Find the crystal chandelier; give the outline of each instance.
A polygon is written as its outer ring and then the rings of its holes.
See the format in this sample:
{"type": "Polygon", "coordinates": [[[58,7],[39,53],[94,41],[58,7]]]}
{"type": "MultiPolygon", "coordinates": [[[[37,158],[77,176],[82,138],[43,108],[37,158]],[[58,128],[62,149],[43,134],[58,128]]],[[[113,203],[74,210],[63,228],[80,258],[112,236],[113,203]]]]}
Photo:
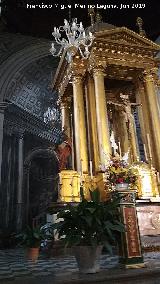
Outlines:
{"type": "Polygon", "coordinates": [[[53,42],[50,51],[53,56],[60,56],[63,50],[66,51],[66,58],[69,64],[72,60],[72,58],[76,53],[79,49],[80,54],[83,58],[87,59],[89,55],[89,48],[92,44],[94,37],[92,33],[86,34],[82,22],[79,23],[81,24],[77,24],[77,18],[73,19],[72,24],[70,24],[65,18],[64,22],[64,26],[60,26],[59,28],[54,27],[54,32],[51,34],[54,36],[56,43],[60,45],[61,46],[59,52],[56,53],[56,49],[53,42]],[[65,32],[66,36],[66,38],[61,38],[61,32],[65,32]]]}
{"type": "Polygon", "coordinates": [[[51,107],[53,108],[49,107],[48,107],[47,111],[44,113],[43,118],[44,116],[44,121],[46,124],[50,123],[54,124],[54,123],[59,121],[60,119],[60,114],[58,110],[58,109],[51,107]]]}

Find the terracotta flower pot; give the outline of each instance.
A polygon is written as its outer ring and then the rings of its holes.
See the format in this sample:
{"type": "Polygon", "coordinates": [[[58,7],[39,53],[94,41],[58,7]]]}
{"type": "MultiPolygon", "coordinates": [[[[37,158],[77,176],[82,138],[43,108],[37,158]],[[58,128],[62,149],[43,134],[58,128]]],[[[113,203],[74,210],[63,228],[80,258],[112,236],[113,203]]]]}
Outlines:
{"type": "Polygon", "coordinates": [[[39,255],[39,247],[35,248],[28,248],[27,253],[27,259],[33,261],[33,262],[37,262],[39,255]]]}
{"type": "Polygon", "coordinates": [[[100,268],[100,257],[102,249],[103,246],[91,247],[93,246],[75,246],[73,250],[78,266],[80,274],[81,273],[86,273],[84,274],[93,273],[99,272],[100,268]]]}

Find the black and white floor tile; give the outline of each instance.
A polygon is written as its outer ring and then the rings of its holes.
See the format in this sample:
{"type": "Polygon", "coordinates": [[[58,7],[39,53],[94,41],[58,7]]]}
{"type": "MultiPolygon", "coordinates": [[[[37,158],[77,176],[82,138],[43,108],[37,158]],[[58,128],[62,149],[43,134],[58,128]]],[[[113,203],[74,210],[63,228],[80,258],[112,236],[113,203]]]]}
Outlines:
{"type": "MultiPolygon", "coordinates": [[[[66,276],[74,272],[78,271],[77,265],[74,257],[73,256],[57,258],[52,258],[46,259],[42,254],[39,259],[35,264],[30,261],[26,260],[24,252],[22,249],[13,250],[0,250],[0,280],[13,280],[18,279],[21,277],[34,277],[54,275],[57,276],[62,274],[66,276]]],[[[109,269],[118,266],[118,257],[114,256],[102,255],[100,262],[101,269],[109,269]]],[[[155,268],[155,265],[160,268],[160,252],[154,253],[145,253],[144,256],[145,262],[149,263],[151,267],[153,264],[155,268]]]]}

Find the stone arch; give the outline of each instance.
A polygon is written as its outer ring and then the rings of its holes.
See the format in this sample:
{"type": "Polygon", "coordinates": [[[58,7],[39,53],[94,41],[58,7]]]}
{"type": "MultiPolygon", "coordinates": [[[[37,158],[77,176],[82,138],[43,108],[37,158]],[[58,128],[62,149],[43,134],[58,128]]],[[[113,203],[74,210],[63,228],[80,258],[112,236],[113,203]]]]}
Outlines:
{"type": "MultiPolygon", "coordinates": [[[[54,158],[52,159],[54,159],[57,166],[57,168],[58,169],[59,162],[58,156],[57,155],[55,151],[51,148],[37,148],[33,150],[27,155],[27,156],[24,162],[24,169],[27,171],[29,168],[33,159],[38,156],[40,155],[42,157],[48,157],[50,156],[54,158]]],[[[57,170],[57,174],[58,172],[58,170],[57,170]]]]}

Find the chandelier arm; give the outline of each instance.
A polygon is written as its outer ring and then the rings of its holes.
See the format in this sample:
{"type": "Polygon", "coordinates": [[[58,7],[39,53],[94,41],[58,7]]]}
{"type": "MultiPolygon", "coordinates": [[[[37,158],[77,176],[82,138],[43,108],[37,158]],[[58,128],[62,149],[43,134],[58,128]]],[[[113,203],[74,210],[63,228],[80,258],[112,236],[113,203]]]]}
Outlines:
{"type": "Polygon", "coordinates": [[[57,44],[62,45],[62,40],[58,39],[60,38],[55,38],[55,40],[57,44]]]}
{"type": "Polygon", "coordinates": [[[63,48],[62,46],[57,54],[55,54],[52,50],[51,48],[50,51],[51,52],[53,56],[59,57],[62,52],[63,48]]]}
{"type": "Polygon", "coordinates": [[[81,54],[82,58],[86,58],[83,53],[79,45],[80,56],[81,54]]]}

